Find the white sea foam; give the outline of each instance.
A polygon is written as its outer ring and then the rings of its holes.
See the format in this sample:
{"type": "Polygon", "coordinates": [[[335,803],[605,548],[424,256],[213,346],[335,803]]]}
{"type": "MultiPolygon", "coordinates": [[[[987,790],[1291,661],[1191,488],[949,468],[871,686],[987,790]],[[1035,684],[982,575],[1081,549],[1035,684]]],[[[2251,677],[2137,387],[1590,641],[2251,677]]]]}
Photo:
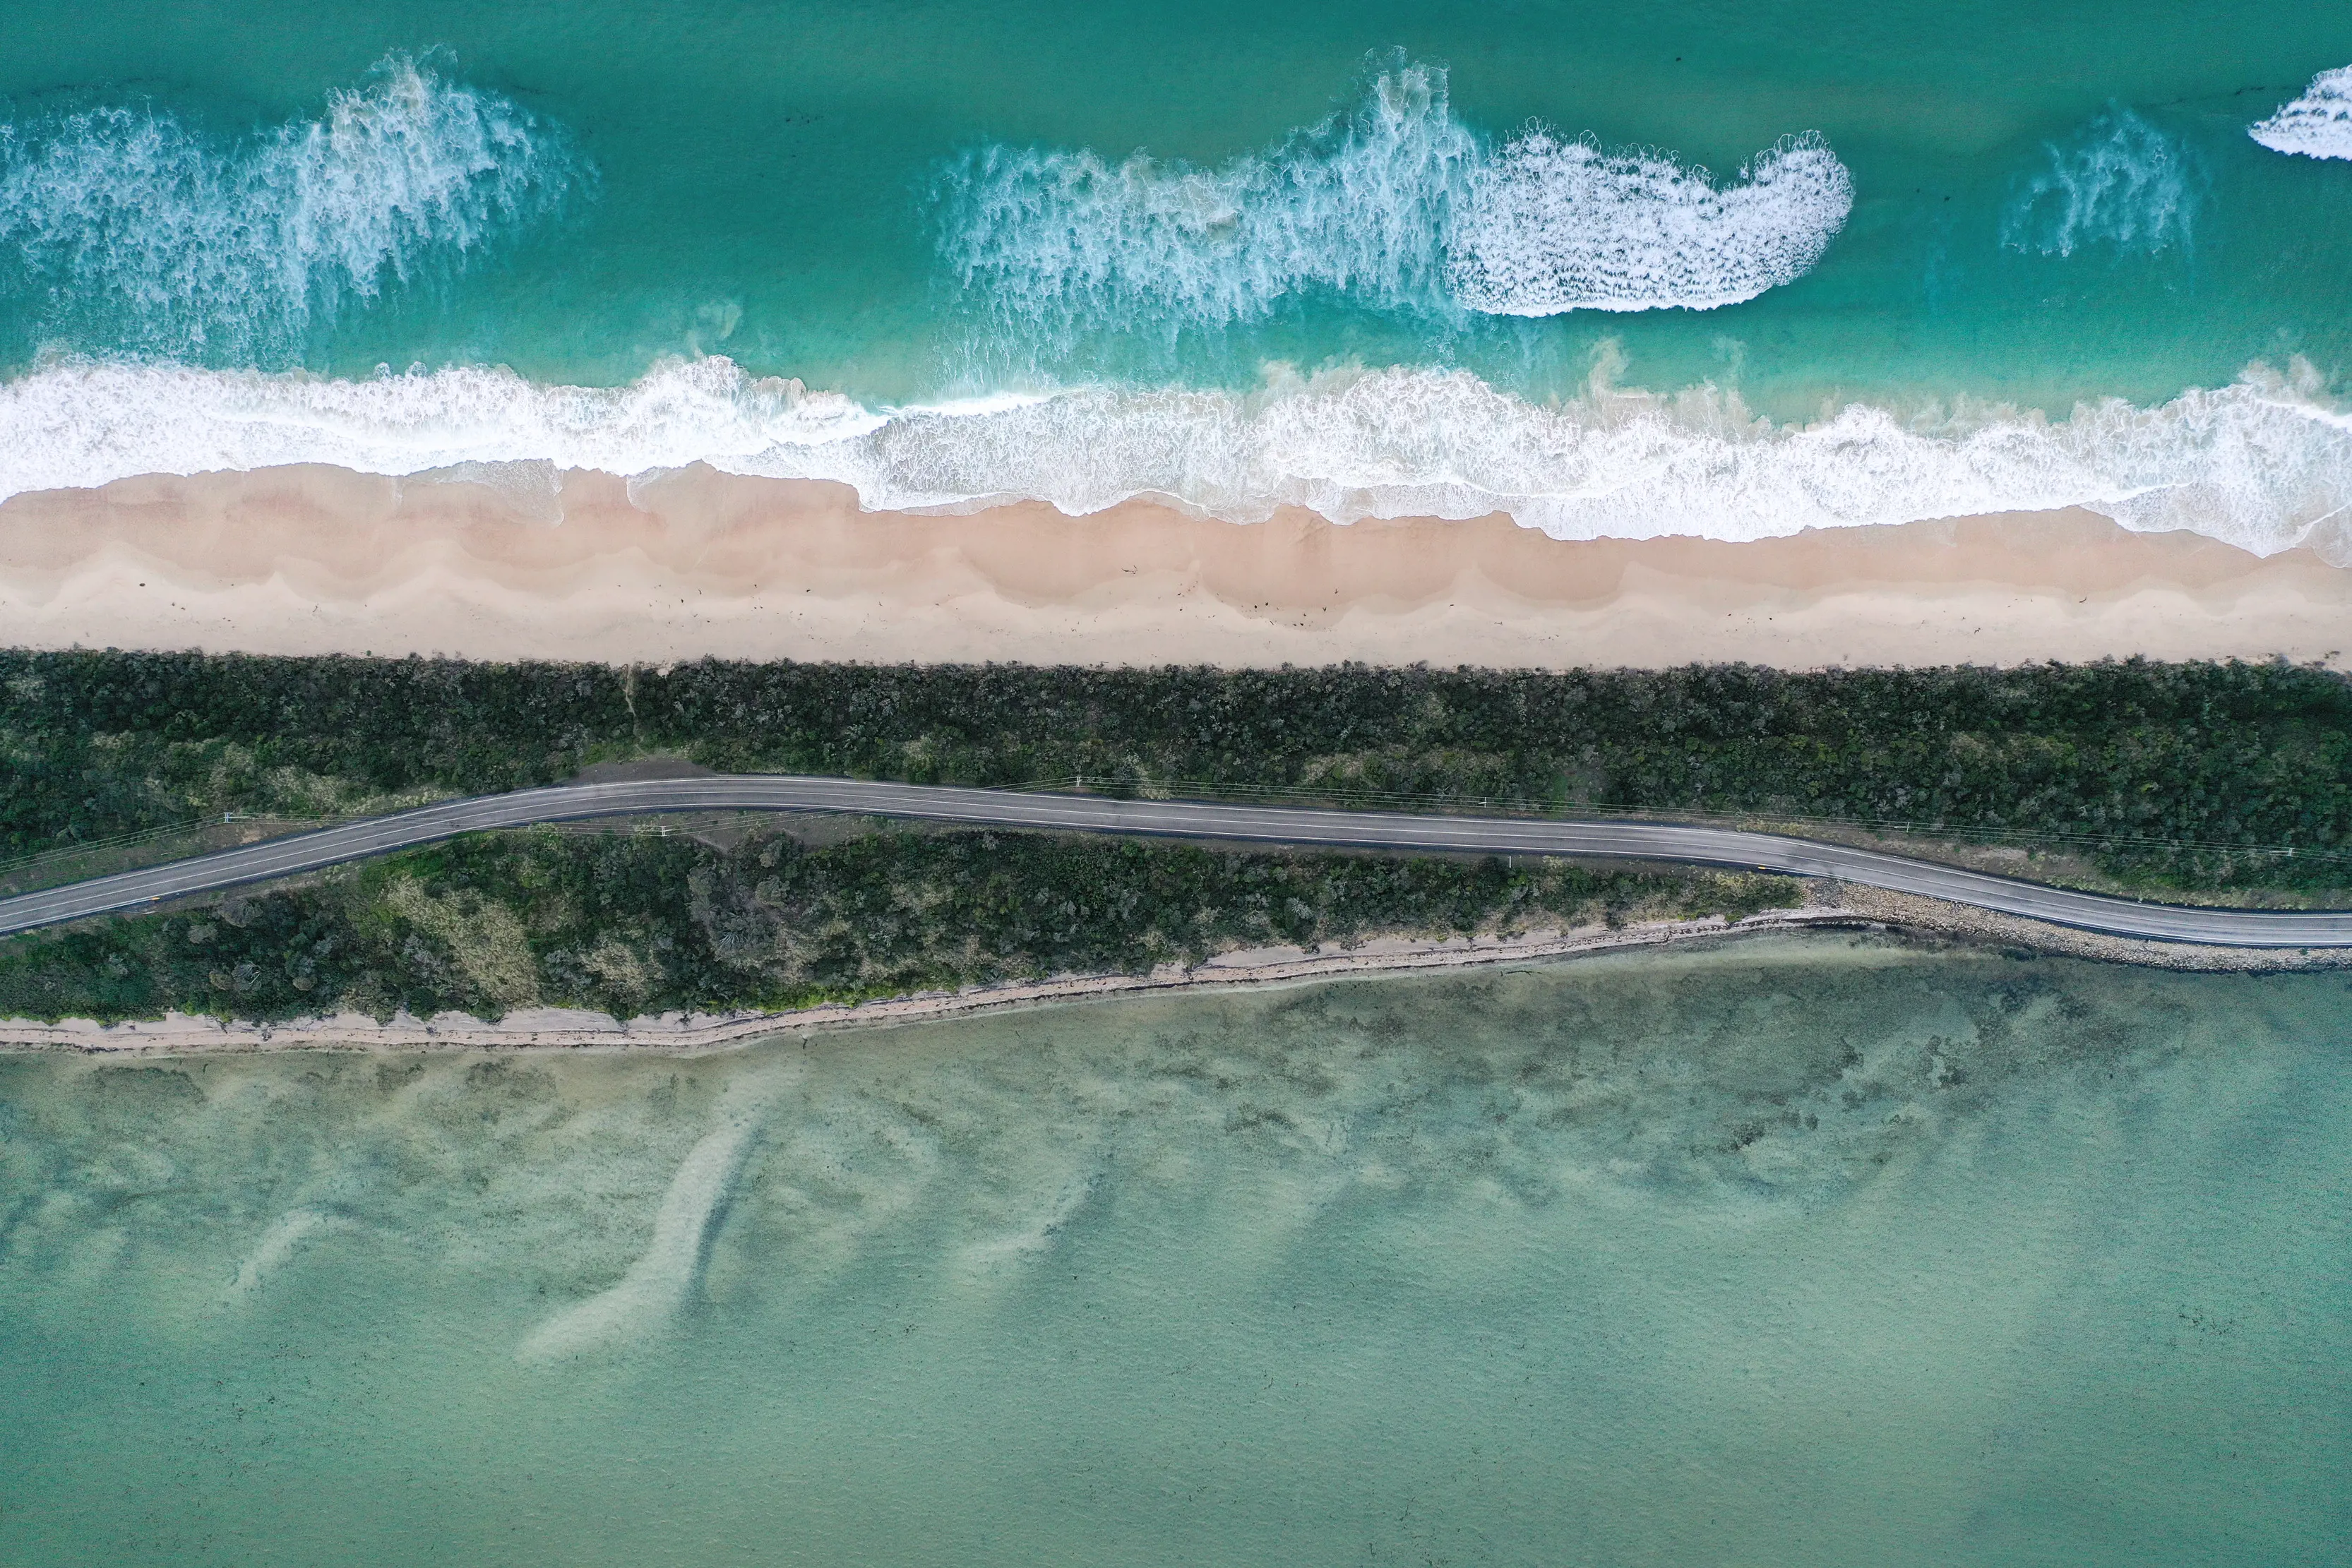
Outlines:
{"type": "Polygon", "coordinates": [[[88,486],[138,473],[187,474],[301,463],[329,463],[368,473],[405,476],[468,465],[536,462],[629,474],[707,461],[722,466],[769,458],[781,444],[847,442],[878,432],[889,420],[835,393],[807,392],[796,382],[751,379],[723,358],[671,364],[623,389],[537,385],[503,368],[463,368],[346,381],[303,374],[106,362],[59,364],[0,385],[0,492],[88,486]]]}
{"type": "Polygon", "coordinates": [[[504,98],[449,81],[398,56],[381,64],[365,88],[334,94],[324,115],[236,139],[215,136],[154,108],[110,107],[0,125],[0,269],[23,271],[58,314],[78,319],[94,314],[115,341],[133,350],[257,351],[425,267],[459,260],[513,223],[543,214],[584,175],[562,137],[504,98]]]}
{"type": "Polygon", "coordinates": [[[1305,292],[1322,291],[1371,306],[1540,317],[1574,309],[1706,308],[1749,298],[1811,268],[1850,213],[1851,177],[1818,135],[1790,138],[1759,157],[1727,188],[1664,152],[1612,152],[1537,126],[1496,148],[1452,117],[1444,70],[1400,61],[1375,77],[1355,108],[1213,170],[1137,153],[1115,164],[1094,152],[989,146],[968,154],[944,173],[942,251],[967,283],[985,287],[999,308],[1026,322],[1150,318],[1169,329],[1247,321],[1305,292]]]}
{"type": "Polygon", "coordinates": [[[1817,134],[1788,138],[1742,169],[1738,182],[1719,190],[1702,171],[1651,152],[1607,153],[1590,141],[1563,141],[1538,129],[1511,142],[1473,172],[1466,212],[1451,237],[1449,272],[1454,296],[1469,309],[1496,314],[1544,316],[1583,308],[1625,312],[1670,306],[1706,308],[1744,301],[1800,277],[1816,263],[1852,210],[1853,186],[1848,172],[1817,134]]]}
{"type": "Polygon", "coordinates": [[[2063,256],[2095,243],[2144,256],[2190,244],[2204,183],[2203,173],[2189,146],[2127,109],[2114,108],[2095,118],[2068,145],[2045,144],[2046,164],[2021,181],[2001,215],[2001,243],[2012,249],[2063,256]]]}
{"type": "Polygon", "coordinates": [[[2249,128],[2249,134],[2256,142],[2279,152],[2326,159],[2352,159],[2352,66],[2320,73],[2309,85],[2305,93],[2266,119],[2249,128]]]}
{"type": "Polygon", "coordinates": [[[1498,392],[1465,371],[1408,369],[1272,377],[1258,392],[1097,388],[974,405],[877,411],[713,359],[667,365],[618,390],[539,386],[503,370],[465,369],[340,382],[304,376],[106,364],[56,365],[0,387],[0,493],[105,484],[116,478],[321,462],[383,475],[530,461],[632,476],[702,461],[724,472],[846,483],[869,508],[966,511],[996,500],[1032,497],[1078,515],[1142,495],[1239,522],[1291,504],[1333,518],[1506,515],[1557,537],[1771,537],[1799,530],[2066,506],[2086,506],[2138,530],[2192,529],[2266,555],[2306,541],[2352,562],[2352,419],[2333,406],[2306,366],[2284,376],[2255,366],[2237,382],[2145,409],[2115,400],[2078,406],[2063,420],[1990,406],[1897,412],[1855,403],[1803,425],[1768,423],[1712,387],[1669,397],[1615,389],[1604,365],[1582,396],[1543,406],[1498,392]]]}
{"type": "Polygon", "coordinates": [[[1443,280],[1442,237],[1478,144],[1447,112],[1444,72],[1407,64],[1379,77],[1355,110],[1294,134],[1277,147],[1208,171],[1139,152],[1115,164],[1092,152],[987,146],[965,156],[943,179],[948,217],[942,248],[967,280],[983,280],[1015,315],[1158,310],[1186,323],[1222,324],[1260,317],[1284,297],[1314,287],[1354,294],[1382,307],[1432,302],[1443,280]]]}

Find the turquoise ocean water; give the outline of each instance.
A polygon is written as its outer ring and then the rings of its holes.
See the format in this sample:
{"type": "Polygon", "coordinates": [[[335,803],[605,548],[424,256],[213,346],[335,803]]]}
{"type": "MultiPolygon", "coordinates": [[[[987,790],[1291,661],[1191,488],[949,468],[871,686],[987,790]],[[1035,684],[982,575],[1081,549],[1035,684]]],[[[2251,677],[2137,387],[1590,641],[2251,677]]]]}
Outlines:
{"type": "Polygon", "coordinates": [[[0,490],[311,458],[398,473],[469,463],[557,463],[635,473],[688,463],[848,481],[872,505],[956,507],[1025,494],[1082,510],[1142,492],[1244,521],[1290,501],[1338,517],[1501,510],[1559,535],[1699,532],[1731,538],[2012,507],[2089,503],[2137,528],[2192,527],[2265,551],[2305,541],[2352,560],[2352,432],[2339,402],[2352,361],[2352,13],[2184,0],[2137,3],[1486,5],[571,4],[560,6],[263,0],[229,9],[100,0],[87,8],[15,6],[0,89],[0,490]]]}
{"type": "Polygon", "coordinates": [[[0,1556],[10,1563],[770,1563],[2321,1565],[2352,1553],[2351,994],[2343,977],[2195,977],[1822,937],[1489,973],[1074,1008],[774,1044],[707,1057],[300,1053],[127,1063],[23,1055],[0,1061],[0,1556]]]}

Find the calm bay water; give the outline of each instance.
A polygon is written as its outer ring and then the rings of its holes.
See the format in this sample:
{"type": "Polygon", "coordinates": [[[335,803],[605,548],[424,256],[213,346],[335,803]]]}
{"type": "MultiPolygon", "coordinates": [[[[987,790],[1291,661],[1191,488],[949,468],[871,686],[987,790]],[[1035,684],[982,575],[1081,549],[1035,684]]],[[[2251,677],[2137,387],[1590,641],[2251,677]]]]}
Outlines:
{"type": "Polygon", "coordinates": [[[2323,1563],[2352,1545],[2352,994],[2342,977],[2193,977],[1820,938],[1491,973],[1095,1006],[787,1042],[699,1059],[310,1053],[138,1063],[21,1056],[0,1061],[0,1559],[13,1563],[2323,1563]]]}

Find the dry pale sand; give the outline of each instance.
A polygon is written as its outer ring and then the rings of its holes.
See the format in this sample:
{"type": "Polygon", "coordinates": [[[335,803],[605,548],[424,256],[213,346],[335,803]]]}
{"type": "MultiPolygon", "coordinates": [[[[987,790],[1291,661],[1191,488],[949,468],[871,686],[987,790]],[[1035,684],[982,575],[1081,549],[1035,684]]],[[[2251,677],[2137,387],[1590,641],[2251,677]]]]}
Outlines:
{"type": "Polygon", "coordinates": [[[2278,655],[2342,664],[2352,643],[2352,575],[2300,550],[2264,559],[2195,535],[2137,536],[2080,511],[1816,532],[1780,541],[1555,541],[1502,519],[1331,525],[1303,512],[1250,527],[1193,518],[1140,501],[1076,519],[1035,504],[947,517],[860,512],[845,487],[686,471],[635,486],[604,474],[394,480],[308,465],[19,496],[0,506],[0,641],[8,644],[555,657],[661,663],[704,654],[757,658],[1255,664],[1341,661],[1559,667],[1739,660],[1782,665],[2278,655]]]}

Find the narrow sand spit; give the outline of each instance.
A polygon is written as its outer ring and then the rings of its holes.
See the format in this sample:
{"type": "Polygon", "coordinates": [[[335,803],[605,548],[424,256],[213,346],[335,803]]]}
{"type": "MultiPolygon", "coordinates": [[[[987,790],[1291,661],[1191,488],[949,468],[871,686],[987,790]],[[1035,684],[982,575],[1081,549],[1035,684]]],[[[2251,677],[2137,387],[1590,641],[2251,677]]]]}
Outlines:
{"type": "Polygon", "coordinates": [[[2346,967],[2352,953],[2205,947],[2107,937],[1925,898],[1842,885],[1815,885],[1808,907],[1768,912],[1731,924],[1720,917],[1467,938],[1390,936],[1336,951],[1277,947],[1227,952],[1192,968],[1169,964],[1147,975],[1082,975],[773,1013],[667,1014],[620,1021],[599,1012],[550,1009],[519,1010],[494,1023],[456,1013],[423,1019],[403,1013],[385,1022],[356,1014],[275,1024],[234,1023],[175,1013],[156,1020],[102,1025],[88,1020],[0,1019],[0,1050],[54,1050],[129,1056],[325,1048],[435,1050],[511,1049],[707,1051],[771,1037],[894,1024],[1040,1005],[1187,989],[1248,987],[1552,959],[1766,933],[1860,928],[1887,930],[2161,967],[2250,970],[2346,967]]]}
{"type": "Polygon", "coordinates": [[[0,641],[18,644],[667,662],[690,657],[1257,665],[1339,662],[1552,667],[1746,661],[1782,666],[2232,656],[2342,662],[2352,647],[2352,575],[2299,549],[2264,559],[2194,534],[2136,535],[2080,510],[1832,530],[1744,544],[1693,538],[1558,542],[1499,518],[1332,525],[1300,511],[1244,527],[1138,501],[1078,518],[1031,503],[950,517],[860,512],[846,487],[686,470],[649,482],[552,470],[495,482],[376,478],[325,467],[294,467],[18,496],[0,507],[0,641]]]}

